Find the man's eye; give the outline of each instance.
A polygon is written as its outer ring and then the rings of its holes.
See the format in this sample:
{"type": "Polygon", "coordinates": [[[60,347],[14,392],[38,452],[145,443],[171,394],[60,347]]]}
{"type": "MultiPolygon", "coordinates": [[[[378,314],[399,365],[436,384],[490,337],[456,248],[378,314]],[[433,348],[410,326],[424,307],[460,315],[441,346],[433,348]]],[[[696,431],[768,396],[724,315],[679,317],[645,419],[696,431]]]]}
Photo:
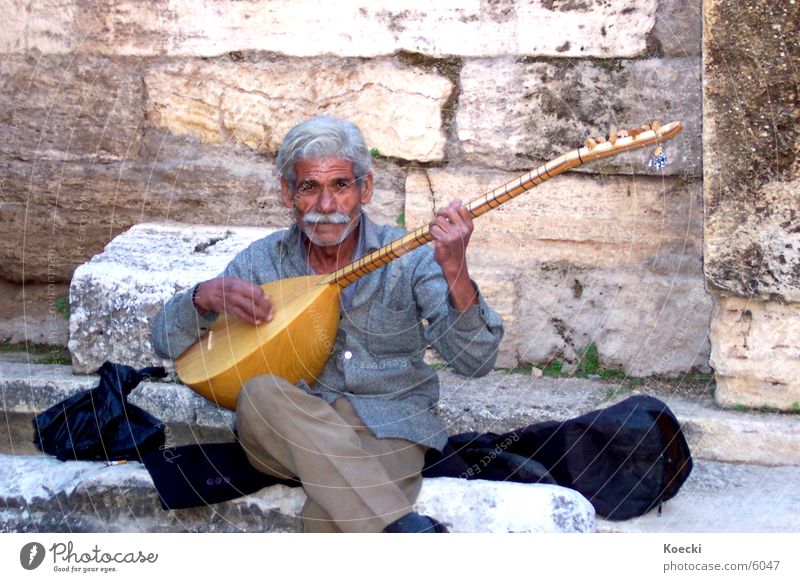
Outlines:
{"type": "Polygon", "coordinates": [[[339,180],[337,184],[337,186],[340,190],[348,188],[350,186],[350,182],[346,180],[339,180]]]}
{"type": "Polygon", "coordinates": [[[308,192],[312,190],[313,186],[311,183],[306,182],[299,184],[298,190],[299,192],[304,193],[308,192]]]}

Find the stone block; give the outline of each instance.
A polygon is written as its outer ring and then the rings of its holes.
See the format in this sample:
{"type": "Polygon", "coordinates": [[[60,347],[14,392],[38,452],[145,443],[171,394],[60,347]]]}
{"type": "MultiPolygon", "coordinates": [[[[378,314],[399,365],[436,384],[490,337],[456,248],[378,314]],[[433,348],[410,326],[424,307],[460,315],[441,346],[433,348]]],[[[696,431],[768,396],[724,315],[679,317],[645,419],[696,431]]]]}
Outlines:
{"type": "Polygon", "coordinates": [[[46,53],[68,53],[78,48],[95,53],[146,56],[215,56],[229,52],[255,50],[305,57],[321,54],[340,56],[372,57],[406,51],[438,56],[454,55],[489,56],[507,54],[561,57],[612,56],[636,56],[646,49],[647,34],[652,31],[659,0],[618,0],[614,2],[505,0],[481,2],[410,0],[398,5],[351,0],[329,3],[289,0],[230,2],[211,0],[199,4],[191,0],[153,1],[115,0],[98,3],[88,0],[46,0],[29,5],[21,0],[5,0],[1,14],[9,16],[10,26],[0,33],[0,48],[5,52],[37,49],[46,53]]]}
{"type": "Polygon", "coordinates": [[[763,407],[796,412],[800,410],[800,304],[758,300],[724,295],[717,298],[711,325],[711,356],[710,363],[715,372],[717,385],[715,397],[719,405],[726,407],[763,407]]]}
{"type": "MultiPolygon", "coordinates": [[[[0,5],[0,18],[3,23],[0,33],[0,53],[12,54],[30,51],[36,51],[46,54],[66,54],[77,48],[85,38],[81,38],[80,26],[87,23],[79,15],[81,3],[77,0],[43,0],[35,2],[28,2],[24,0],[1,0],[0,5]]],[[[84,6],[91,7],[91,2],[84,2],[84,6]]]]}
{"type": "MultiPolygon", "coordinates": [[[[0,455],[0,531],[75,532],[259,531],[264,532],[296,532],[301,530],[300,514],[306,497],[302,489],[277,485],[237,499],[209,506],[173,511],[162,510],[151,478],[142,464],[134,462],[109,468],[105,463],[78,461],[64,463],[48,457],[0,455]]],[[[437,517],[453,532],[487,532],[578,533],[593,532],[595,527],[594,509],[584,497],[573,490],[555,486],[438,478],[425,480],[419,499],[419,509],[437,517]]]]}
{"type": "Polygon", "coordinates": [[[128,159],[137,155],[142,134],[144,88],[141,82],[140,59],[106,58],[82,54],[78,55],[49,56],[29,55],[5,58],[0,65],[0,82],[4,88],[0,96],[0,116],[4,129],[0,152],[20,159],[42,161],[46,160],[65,161],[104,162],[128,159]]]}
{"type": "Polygon", "coordinates": [[[196,64],[170,65],[151,69],[145,77],[148,119],[159,128],[177,135],[191,135],[206,143],[240,143],[258,151],[275,154],[288,130],[296,123],[319,114],[329,114],[350,119],[360,127],[370,148],[377,148],[382,155],[418,161],[442,160],[445,137],[442,130],[441,108],[452,92],[452,83],[444,77],[384,60],[364,62],[316,59],[304,60],[294,59],[242,64],[221,62],[196,64]]]}
{"type": "Polygon", "coordinates": [[[800,150],[800,94],[797,89],[797,72],[800,67],[798,22],[800,18],[800,2],[765,3],[754,1],[710,0],[704,3],[704,181],[706,224],[705,229],[705,270],[709,286],[723,293],[761,300],[800,302],[800,229],[797,224],[800,208],[800,175],[798,161],[800,150]]]}
{"type": "Polygon", "coordinates": [[[68,285],[61,283],[30,283],[23,285],[14,284],[0,279],[0,342],[19,343],[28,342],[54,346],[53,355],[58,351],[56,346],[66,346],[68,335],[68,319],[59,309],[61,303],[68,294],[68,285]]]}
{"type": "Polygon", "coordinates": [[[657,9],[655,25],[648,40],[648,55],[655,57],[675,57],[700,56],[702,51],[702,8],[703,0],[661,0],[657,9]]]}
{"type": "Polygon", "coordinates": [[[101,251],[110,240],[136,223],[148,220],[185,220],[202,224],[269,225],[287,224],[292,214],[278,202],[277,188],[270,188],[271,164],[229,154],[215,159],[208,157],[186,161],[175,159],[146,163],[132,161],[109,165],[53,162],[28,162],[0,158],[0,172],[4,173],[4,184],[8,203],[0,218],[0,224],[8,235],[0,241],[0,275],[13,281],[67,282],[77,266],[101,251]]]}
{"type": "Polygon", "coordinates": [[[2,404],[4,413],[26,413],[33,416],[74,395],[97,386],[100,377],[72,376],[69,366],[55,365],[30,365],[19,363],[4,363],[0,367],[0,380],[2,384],[2,404]]]}
{"type": "MultiPolygon", "coordinates": [[[[291,211],[281,204],[273,163],[247,148],[228,145],[203,146],[191,138],[177,138],[150,130],[143,143],[142,158],[109,164],[45,161],[29,162],[0,157],[0,188],[3,211],[0,215],[0,226],[7,235],[0,239],[0,276],[16,282],[67,283],[76,267],[100,252],[111,239],[137,223],[149,221],[174,221],[210,225],[284,227],[292,223],[291,211]]],[[[387,161],[374,159],[375,186],[369,213],[378,221],[394,224],[403,210],[403,187],[406,170],[387,161]]]]}
{"type": "MultiPolygon", "coordinates": [[[[554,358],[573,365],[590,342],[596,343],[602,364],[639,376],[654,374],[676,375],[692,370],[708,372],[708,325],[712,304],[704,289],[702,271],[702,218],[699,185],[673,179],[665,181],[642,178],[611,177],[600,181],[571,173],[547,182],[477,219],[468,252],[471,275],[507,323],[507,334],[501,346],[500,365],[520,363],[546,364],[554,358]]],[[[406,187],[406,220],[411,228],[428,222],[435,211],[460,196],[465,202],[510,180],[514,175],[495,171],[460,171],[432,169],[410,171],[406,187]]]]}
{"type": "Polygon", "coordinates": [[[560,268],[545,264],[537,271],[529,272],[527,283],[520,291],[517,321],[524,334],[518,346],[520,361],[541,366],[555,360],[563,361],[566,370],[573,369],[589,345],[597,346],[599,362],[603,367],[619,370],[636,377],[659,375],[674,377],[696,372],[709,373],[709,354],[708,325],[711,302],[703,287],[701,277],[680,275],[665,276],[645,272],[627,272],[623,269],[579,269],[572,265],[564,265],[560,268]]]}
{"type": "MultiPolygon", "coordinates": [[[[440,382],[440,397],[434,412],[445,424],[449,435],[472,431],[502,433],[541,422],[561,421],[609,406],[631,395],[626,382],[586,378],[535,376],[498,369],[480,378],[467,378],[445,368],[437,371],[440,382]]],[[[721,410],[715,403],[711,388],[700,393],[686,387],[687,378],[671,380],[648,378],[633,393],[646,393],[665,402],[679,420],[694,458],[739,464],[778,466],[783,465],[800,466],[800,426],[795,415],[772,411],[721,410]],[[678,392],[690,392],[679,397],[678,392]]],[[[0,428],[0,454],[39,454],[33,443],[33,416],[81,391],[98,386],[99,375],[73,375],[70,366],[0,362],[0,412],[7,420],[0,428]]],[[[129,394],[129,401],[154,415],[166,424],[165,446],[170,448],[187,444],[233,441],[234,413],[208,401],[184,385],[165,382],[142,382],[129,394]]]]}
{"type": "Polygon", "coordinates": [[[448,527],[451,532],[500,533],[579,533],[593,532],[595,528],[594,508],[582,495],[573,490],[558,486],[477,480],[468,481],[454,478],[425,479],[417,504],[421,513],[434,516],[448,527]]]}
{"type": "MultiPolygon", "coordinates": [[[[526,62],[498,59],[485,59],[466,61],[461,72],[461,90],[456,118],[458,142],[468,163],[503,169],[528,170],[582,145],[585,138],[653,122],[683,121],[684,130],[667,148],[669,162],[663,172],[670,175],[698,176],[702,173],[700,60],[696,57],[634,60],[526,62]]],[[[588,172],[610,173],[658,174],[645,164],[653,151],[649,149],[620,155],[581,168],[588,172]]]]}
{"type": "Polygon", "coordinates": [[[800,490],[797,486],[798,467],[765,467],[704,461],[695,463],[692,473],[679,494],[663,505],[662,511],[652,511],[636,519],[614,522],[598,519],[596,528],[599,533],[641,533],[685,535],[699,533],[713,533],[722,534],[745,533],[753,538],[768,539],[764,534],[795,533],[797,529],[795,508],[800,501],[800,490]]]}
{"type": "Polygon", "coordinates": [[[75,270],[70,287],[70,303],[71,309],[69,346],[76,374],[93,372],[106,360],[138,367],[160,362],[151,349],[150,339],[149,321],[160,309],[164,302],[178,292],[219,274],[236,254],[250,243],[271,233],[273,229],[246,227],[216,227],[143,224],[132,227],[125,235],[118,237],[108,244],[103,252],[75,270]]]}

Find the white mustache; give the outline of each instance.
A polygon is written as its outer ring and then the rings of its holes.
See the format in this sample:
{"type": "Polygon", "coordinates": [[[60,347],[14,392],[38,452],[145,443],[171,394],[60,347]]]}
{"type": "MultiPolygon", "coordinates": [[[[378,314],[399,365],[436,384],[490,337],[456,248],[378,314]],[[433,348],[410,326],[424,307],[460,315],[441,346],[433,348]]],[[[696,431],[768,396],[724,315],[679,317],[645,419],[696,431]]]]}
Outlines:
{"type": "Polygon", "coordinates": [[[303,223],[308,225],[329,224],[345,224],[350,221],[350,217],[345,213],[339,212],[330,214],[326,214],[315,212],[308,212],[303,217],[303,223]]]}

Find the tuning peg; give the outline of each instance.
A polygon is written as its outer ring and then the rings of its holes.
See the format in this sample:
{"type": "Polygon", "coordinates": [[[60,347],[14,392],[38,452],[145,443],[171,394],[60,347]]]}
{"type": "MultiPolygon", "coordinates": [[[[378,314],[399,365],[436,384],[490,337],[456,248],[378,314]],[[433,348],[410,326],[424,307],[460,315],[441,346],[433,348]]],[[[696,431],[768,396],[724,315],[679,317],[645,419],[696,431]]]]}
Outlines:
{"type": "Polygon", "coordinates": [[[607,141],[605,136],[600,135],[596,137],[595,140],[598,144],[603,143],[607,141]]]}
{"type": "Polygon", "coordinates": [[[608,139],[611,144],[613,145],[616,143],[617,137],[617,132],[611,132],[609,135],[608,139]]]}
{"type": "Polygon", "coordinates": [[[652,130],[656,132],[661,128],[661,123],[658,121],[656,120],[652,122],[651,126],[652,130]]]}
{"type": "Polygon", "coordinates": [[[643,124],[640,129],[642,131],[647,131],[651,130],[651,126],[648,124],[643,124]]]}
{"type": "Polygon", "coordinates": [[[629,131],[629,135],[634,138],[636,138],[641,132],[641,130],[637,128],[631,128],[629,131]]]}
{"type": "Polygon", "coordinates": [[[594,149],[597,145],[597,143],[593,138],[589,137],[584,141],[584,145],[590,150],[594,149]]]}

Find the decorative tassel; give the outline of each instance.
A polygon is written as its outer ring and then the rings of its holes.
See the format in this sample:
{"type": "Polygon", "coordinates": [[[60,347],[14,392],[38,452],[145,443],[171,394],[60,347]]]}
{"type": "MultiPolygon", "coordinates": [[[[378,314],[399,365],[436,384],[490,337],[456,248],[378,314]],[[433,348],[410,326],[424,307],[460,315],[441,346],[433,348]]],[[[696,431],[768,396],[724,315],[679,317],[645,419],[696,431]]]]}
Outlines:
{"type": "Polygon", "coordinates": [[[655,170],[662,170],[666,166],[667,162],[667,158],[665,150],[663,145],[659,145],[653,154],[648,163],[648,167],[649,167],[655,170]]]}

